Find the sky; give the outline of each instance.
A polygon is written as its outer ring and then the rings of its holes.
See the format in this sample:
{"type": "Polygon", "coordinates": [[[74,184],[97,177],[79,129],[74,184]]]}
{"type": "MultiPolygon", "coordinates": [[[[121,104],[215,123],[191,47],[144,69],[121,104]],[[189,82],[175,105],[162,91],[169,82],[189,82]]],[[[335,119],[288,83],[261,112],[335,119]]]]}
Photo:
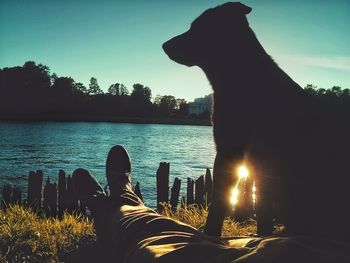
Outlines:
{"type": "MultiPolygon", "coordinates": [[[[171,95],[191,101],[195,98],[211,93],[210,85],[203,72],[197,67],[190,68],[175,63],[166,56],[161,47],[162,43],[188,29],[191,22],[205,10],[226,2],[213,0],[91,0],[66,0],[52,1],[27,0],[23,1],[13,0],[0,0],[0,68],[23,65],[25,61],[33,61],[49,66],[51,73],[55,73],[59,76],[68,76],[88,86],[91,77],[96,77],[102,89],[106,91],[112,83],[123,83],[131,92],[133,83],[141,83],[151,88],[153,97],[157,95],[171,95]]],[[[330,88],[335,85],[350,89],[350,0],[317,1],[313,0],[248,0],[241,2],[253,8],[248,17],[249,23],[266,50],[274,59],[299,85],[314,84],[321,88],[330,88]]]]}

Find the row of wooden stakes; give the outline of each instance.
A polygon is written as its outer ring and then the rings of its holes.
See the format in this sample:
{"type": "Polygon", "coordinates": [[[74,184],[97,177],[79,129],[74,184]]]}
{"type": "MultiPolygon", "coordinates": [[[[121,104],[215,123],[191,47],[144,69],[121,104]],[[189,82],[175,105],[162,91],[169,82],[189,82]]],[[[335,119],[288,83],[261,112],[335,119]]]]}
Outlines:
{"type": "MultiPolygon", "coordinates": [[[[29,172],[28,181],[28,187],[27,198],[23,204],[30,207],[36,211],[43,211],[46,216],[55,217],[62,217],[65,212],[72,213],[77,211],[83,214],[87,213],[87,207],[83,200],[78,200],[74,193],[71,176],[67,176],[64,170],[59,170],[58,183],[50,181],[49,176],[43,188],[43,180],[44,176],[42,170],[29,172]]],[[[178,208],[180,196],[181,182],[180,178],[175,178],[169,194],[170,163],[165,162],[161,162],[156,174],[157,204],[157,209],[160,213],[164,208],[164,204],[169,204],[174,213],[178,208]]],[[[194,205],[201,207],[211,204],[213,184],[211,173],[207,167],[206,173],[195,180],[187,177],[187,192],[186,197],[182,197],[181,204],[189,206],[194,205]]],[[[19,187],[12,187],[8,184],[3,187],[1,206],[4,210],[8,205],[17,203],[22,205],[22,192],[19,187]]],[[[134,191],[143,201],[143,199],[138,181],[134,187],[134,191]]],[[[247,214],[243,217],[250,217],[252,214],[247,214]]]]}

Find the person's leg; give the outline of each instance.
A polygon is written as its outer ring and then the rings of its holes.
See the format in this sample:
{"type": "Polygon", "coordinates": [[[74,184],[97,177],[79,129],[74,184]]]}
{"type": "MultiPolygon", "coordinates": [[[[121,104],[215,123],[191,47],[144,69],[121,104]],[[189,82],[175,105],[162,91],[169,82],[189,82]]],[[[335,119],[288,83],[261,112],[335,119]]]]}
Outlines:
{"type": "Polygon", "coordinates": [[[165,216],[160,215],[153,210],[145,206],[132,190],[130,179],[131,167],[129,157],[123,147],[117,146],[112,148],[108,156],[106,169],[108,182],[110,189],[110,197],[106,199],[105,194],[94,178],[87,171],[80,169],[72,175],[79,194],[84,197],[92,211],[96,225],[97,239],[104,249],[105,261],[137,263],[135,262],[212,262],[218,258],[226,259],[214,262],[228,262],[246,253],[247,249],[231,249],[218,239],[206,235],[190,226],[165,216]]]}
{"type": "Polygon", "coordinates": [[[118,255],[121,262],[163,262],[177,262],[181,261],[188,262],[194,261],[199,262],[203,262],[217,257],[221,254],[231,254],[230,258],[234,258],[246,252],[246,250],[231,250],[222,242],[217,238],[209,237],[198,230],[186,224],[162,215],[147,207],[144,204],[132,190],[130,181],[131,167],[130,159],[125,149],[121,146],[115,146],[110,151],[107,158],[106,167],[106,173],[111,195],[111,202],[115,202],[118,208],[114,213],[112,223],[113,243],[113,247],[118,255]]]}

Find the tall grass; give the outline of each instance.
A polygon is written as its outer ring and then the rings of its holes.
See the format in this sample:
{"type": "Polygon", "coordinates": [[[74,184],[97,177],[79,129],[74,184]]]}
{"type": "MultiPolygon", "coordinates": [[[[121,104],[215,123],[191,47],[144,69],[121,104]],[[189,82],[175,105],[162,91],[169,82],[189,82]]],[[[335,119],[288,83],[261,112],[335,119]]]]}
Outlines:
{"type": "MultiPolygon", "coordinates": [[[[206,206],[200,208],[196,205],[193,205],[181,207],[174,212],[169,205],[163,205],[164,209],[162,213],[167,216],[173,218],[182,222],[190,225],[200,230],[204,229],[205,224],[208,213],[208,207],[206,206]]],[[[234,221],[231,217],[226,217],[223,224],[222,235],[226,237],[231,236],[244,236],[256,233],[256,222],[253,220],[248,220],[241,223],[234,221]]]]}
{"type": "Polygon", "coordinates": [[[10,207],[5,211],[0,209],[0,262],[53,262],[64,261],[72,254],[81,248],[85,247],[94,243],[96,238],[92,222],[83,216],[65,214],[62,220],[51,218],[42,218],[29,209],[16,205],[10,207]]]}
{"type": "MultiPolygon", "coordinates": [[[[39,216],[31,210],[17,205],[13,205],[6,210],[0,210],[0,262],[62,262],[72,258],[77,252],[87,250],[96,243],[96,237],[93,222],[85,216],[65,214],[62,220],[51,218],[44,218],[39,216]]],[[[163,214],[170,217],[192,226],[200,230],[204,228],[205,223],[208,212],[208,208],[199,209],[197,206],[193,205],[188,207],[181,207],[174,213],[169,206],[164,206],[163,214]]],[[[256,232],[256,226],[255,221],[247,221],[244,223],[238,223],[228,217],[224,220],[223,236],[239,236],[251,234],[256,232]]]]}

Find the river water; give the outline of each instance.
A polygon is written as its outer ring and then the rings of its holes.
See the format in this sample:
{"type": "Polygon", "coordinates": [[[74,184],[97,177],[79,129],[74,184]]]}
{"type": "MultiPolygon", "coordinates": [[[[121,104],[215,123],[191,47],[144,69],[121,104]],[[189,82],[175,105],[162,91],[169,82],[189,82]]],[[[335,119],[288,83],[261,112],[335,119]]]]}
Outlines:
{"type": "Polygon", "coordinates": [[[212,128],[207,126],[173,125],[143,124],[109,123],[92,123],[78,122],[74,123],[42,122],[35,123],[0,123],[0,188],[6,183],[19,186],[26,192],[28,171],[40,169],[44,171],[44,181],[49,175],[51,180],[57,181],[58,170],[63,168],[69,175],[78,167],[86,168],[91,171],[102,185],[106,186],[105,171],[105,161],[109,150],[113,145],[120,144],[126,147],[131,157],[133,169],[133,183],[140,182],[141,191],[147,205],[155,207],[156,203],[156,172],[160,162],[170,162],[170,188],[175,177],[182,179],[181,195],[186,195],[186,178],[190,177],[194,179],[205,173],[207,167],[212,169],[215,155],[215,149],[212,136],[212,128]]]}

